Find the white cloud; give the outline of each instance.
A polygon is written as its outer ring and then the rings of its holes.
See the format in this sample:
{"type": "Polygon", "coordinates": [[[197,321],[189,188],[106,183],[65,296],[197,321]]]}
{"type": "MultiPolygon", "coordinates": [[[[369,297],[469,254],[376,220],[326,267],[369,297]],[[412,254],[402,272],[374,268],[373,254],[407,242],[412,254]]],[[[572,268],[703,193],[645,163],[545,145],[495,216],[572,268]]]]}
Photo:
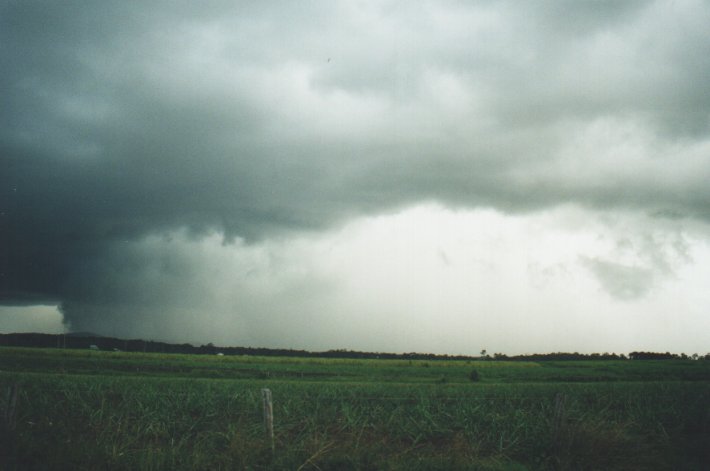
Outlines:
{"type": "MultiPolygon", "coordinates": [[[[708,300],[700,280],[710,259],[710,253],[697,226],[661,225],[649,218],[630,215],[610,220],[603,213],[568,207],[513,217],[493,210],[454,210],[428,203],[390,214],[358,219],[332,231],[268,240],[253,245],[224,245],[217,234],[197,241],[177,232],[170,239],[150,237],[121,252],[126,264],[105,280],[119,297],[105,299],[98,281],[94,292],[83,295],[105,305],[80,304],[70,306],[78,329],[170,340],[320,350],[342,348],[382,351],[422,351],[475,354],[483,348],[506,353],[561,351],[609,351],[626,352],[636,349],[700,351],[706,336],[697,332],[708,324],[700,314],[708,300]],[[111,310],[110,315],[99,317],[89,315],[92,309],[111,310]]],[[[115,260],[96,260],[120,268],[115,260]]]]}
{"type": "Polygon", "coordinates": [[[48,306],[38,305],[36,306],[0,306],[0,333],[11,333],[20,332],[25,333],[32,332],[52,334],[61,333],[65,332],[65,327],[63,323],[63,318],[56,306],[48,306]]]}
{"type": "Polygon", "coordinates": [[[11,65],[0,77],[0,150],[4,171],[0,173],[0,245],[13,247],[0,274],[0,303],[59,301],[69,322],[110,333],[298,347],[477,351],[481,348],[548,350],[594,348],[592,341],[622,349],[624,339],[655,344],[673,291],[696,301],[683,307],[678,337],[697,338],[684,323],[697,323],[699,297],[678,284],[692,286],[707,243],[710,166],[710,9],[706,2],[422,2],[228,3],[198,4],[103,2],[99,5],[11,3],[0,7],[0,60],[11,65]],[[648,326],[633,320],[643,307],[648,326]]]}

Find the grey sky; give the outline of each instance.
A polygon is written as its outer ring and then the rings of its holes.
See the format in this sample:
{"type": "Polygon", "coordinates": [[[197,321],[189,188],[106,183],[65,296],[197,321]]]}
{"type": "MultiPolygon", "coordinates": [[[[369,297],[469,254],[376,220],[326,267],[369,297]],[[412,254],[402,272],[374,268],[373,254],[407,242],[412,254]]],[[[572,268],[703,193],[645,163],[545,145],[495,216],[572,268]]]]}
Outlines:
{"type": "MultiPolygon", "coordinates": [[[[472,342],[471,351],[500,344],[515,348],[559,349],[563,346],[545,325],[563,325],[571,309],[527,290],[555,286],[560,297],[589,277],[588,304],[625,317],[605,326],[647,330],[646,347],[666,348],[655,332],[672,320],[638,317],[653,296],[694,300],[673,313],[690,333],[708,298],[684,292],[697,284],[707,247],[710,210],[710,5],[704,1],[501,2],[11,2],[0,5],[0,302],[7,306],[58,305],[72,329],[95,329],[140,337],[145,332],[171,340],[236,342],[279,346],[424,350],[446,350],[446,337],[483,317],[504,316],[505,323],[472,342]],[[459,249],[469,268],[450,280],[419,251],[396,251],[392,241],[433,253],[449,269],[462,262],[449,253],[472,224],[483,232],[482,219],[493,240],[508,240],[509,247],[459,249]],[[487,281],[508,294],[482,300],[482,293],[462,281],[482,274],[512,250],[525,259],[537,257],[537,244],[561,231],[559,245],[532,267],[510,261],[487,281]],[[393,273],[420,270],[424,275],[405,284],[389,279],[349,292],[358,278],[357,259],[374,271],[389,257],[393,273]],[[510,342],[533,306],[544,306],[537,343],[510,342]],[[427,238],[424,225],[451,218],[463,225],[427,238]],[[328,268],[329,256],[316,248],[335,244],[341,239],[341,265],[328,268]],[[355,227],[384,233],[360,248],[355,227]],[[388,328],[401,333],[390,343],[374,334],[388,328]],[[439,297],[417,298],[441,283],[439,297]],[[540,223],[537,235],[515,228],[540,223]]],[[[688,341],[682,331],[668,348],[710,345],[710,337],[688,341]]],[[[611,347],[634,349],[634,339],[626,335],[611,347]]],[[[468,239],[484,243],[476,231],[468,239]]]]}

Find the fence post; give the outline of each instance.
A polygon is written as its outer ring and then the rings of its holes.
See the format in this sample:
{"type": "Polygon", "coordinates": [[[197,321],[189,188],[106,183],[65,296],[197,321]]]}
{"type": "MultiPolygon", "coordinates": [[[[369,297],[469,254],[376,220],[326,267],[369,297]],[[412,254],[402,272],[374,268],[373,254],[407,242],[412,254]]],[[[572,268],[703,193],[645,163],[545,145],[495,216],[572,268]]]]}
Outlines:
{"type": "Polygon", "coordinates": [[[0,468],[5,469],[21,469],[17,466],[15,440],[14,433],[16,423],[16,412],[18,393],[19,389],[17,383],[7,387],[4,408],[0,417],[0,468]],[[7,468],[2,467],[7,465],[7,468]]]}
{"type": "Polygon", "coordinates": [[[272,454],[275,450],[274,434],[273,421],[273,411],[272,394],[269,388],[265,388],[261,390],[262,396],[263,408],[264,422],[266,433],[269,438],[271,442],[272,454]]]}
{"type": "Polygon", "coordinates": [[[555,401],[553,421],[553,439],[557,445],[559,441],[563,436],[564,430],[566,426],[566,417],[567,413],[566,408],[566,395],[563,393],[557,393],[555,397],[555,401]]]}
{"type": "Polygon", "coordinates": [[[10,433],[14,430],[15,426],[16,409],[18,392],[18,384],[13,384],[7,388],[5,407],[2,419],[2,426],[3,432],[10,433]]]}

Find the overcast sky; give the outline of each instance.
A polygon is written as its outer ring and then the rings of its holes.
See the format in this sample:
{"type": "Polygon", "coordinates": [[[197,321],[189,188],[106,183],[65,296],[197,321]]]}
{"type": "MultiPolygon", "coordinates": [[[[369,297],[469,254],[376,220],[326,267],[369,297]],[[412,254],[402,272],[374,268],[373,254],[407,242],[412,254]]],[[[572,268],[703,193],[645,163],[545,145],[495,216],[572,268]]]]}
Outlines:
{"type": "Polygon", "coordinates": [[[660,1],[300,2],[170,1],[0,1],[0,331],[87,331],[122,337],[243,346],[478,354],[481,349],[506,353],[651,350],[707,353],[710,347],[710,1],[660,1]]]}

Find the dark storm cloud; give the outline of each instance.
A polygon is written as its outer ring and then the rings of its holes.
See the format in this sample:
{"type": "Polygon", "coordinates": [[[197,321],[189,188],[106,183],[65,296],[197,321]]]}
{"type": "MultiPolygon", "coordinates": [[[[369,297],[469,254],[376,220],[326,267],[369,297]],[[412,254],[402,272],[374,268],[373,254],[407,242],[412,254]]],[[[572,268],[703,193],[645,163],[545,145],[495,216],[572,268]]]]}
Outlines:
{"type": "MultiPolygon", "coordinates": [[[[185,229],[195,239],[217,230],[227,241],[260,239],[290,230],[321,229],[358,214],[373,213],[429,199],[460,206],[491,206],[506,211],[532,210],[570,202],[602,208],[629,208],[651,213],[710,219],[709,161],[710,92],[705,81],[710,74],[710,8],[704,2],[535,2],[430,3],[388,2],[374,5],[328,2],[260,2],[256,5],[236,2],[5,2],[0,9],[0,247],[2,251],[0,298],[4,304],[63,302],[68,317],[85,310],[104,292],[100,305],[120,304],[115,298],[141,300],[138,288],[120,293],[88,286],[98,280],[110,280],[122,253],[122,246],[147,236],[185,229]]],[[[601,262],[590,262],[589,268],[604,279],[617,279],[631,295],[644,289],[644,277],[601,262]]]]}

